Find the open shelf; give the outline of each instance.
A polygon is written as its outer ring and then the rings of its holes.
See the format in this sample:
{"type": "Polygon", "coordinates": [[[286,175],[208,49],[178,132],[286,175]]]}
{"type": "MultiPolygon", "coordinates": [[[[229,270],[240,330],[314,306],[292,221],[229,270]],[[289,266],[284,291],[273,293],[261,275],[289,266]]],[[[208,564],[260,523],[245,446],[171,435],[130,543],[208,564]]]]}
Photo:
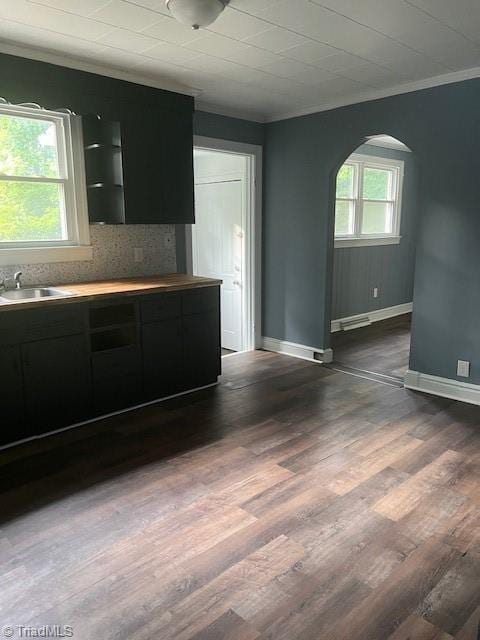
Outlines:
{"type": "Polygon", "coordinates": [[[130,302],[120,302],[122,303],[112,304],[90,308],[90,330],[109,329],[126,324],[135,324],[137,316],[135,303],[130,302]]]}
{"type": "Polygon", "coordinates": [[[123,187],[123,169],[121,147],[121,134],[119,122],[109,121],[96,115],[92,116],[84,116],[82,120],[83,126],[88,203],[90,223],[95,224],[125,224],[125,209],[123,187]]]}
{"type": "Polygon", "coordinates": [[[91,348],[92,353],[95,353],[120,349],[137,345],[138,341],[138,333],[135,325],[125,325],[114,328],[106,329],[96,332],[92,332],[90,336],[91,348]]]}

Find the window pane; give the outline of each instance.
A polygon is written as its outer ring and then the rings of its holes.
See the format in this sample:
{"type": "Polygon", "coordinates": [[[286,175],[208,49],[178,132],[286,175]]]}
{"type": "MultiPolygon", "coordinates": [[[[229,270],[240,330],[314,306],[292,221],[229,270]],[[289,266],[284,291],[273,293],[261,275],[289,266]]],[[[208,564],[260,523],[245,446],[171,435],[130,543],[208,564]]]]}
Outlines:
{"type": "Polygon", "coordinates": [[[335,236],[339,236],[352,235],[354,232],[354,202],[341,200],[336,202],[335,225],[335,236]]]}
{"type": "Polygon", "coordinates": [[[338,198],[354,198],[354,187],[355,173],[354,166],[344,164],[340,169],[337,175],[336,196],[338,198]]]}
{"type": "Polygon", "coordinates": [[[389,234],[393,233],[392,222],[392,205],[388,203],[378,202],[372,202],[364,201],[363,205],[362,234],[389,234]]]}
{"type": "Polygon", "coordinates": [[[63,199],[63,186],[56,184],[0,181],[0,242],[16,242],[58,240],[66,239],[63,199]]]}
{"type": "Polygon", "coordinates": [[[50,121],[0,114],[0,174],[23,177],[59,177],[56,128],[54,123],[50,121]]]}
{"type": "Polygon", "coordinates": [[[380,200],[392,199],[390,195],[391,191],[390,187],[392,176],[392,171],[379,169],[370,168],[366,167],[364,170],[363,179],[363,197],[367,199],[380,200]]]}

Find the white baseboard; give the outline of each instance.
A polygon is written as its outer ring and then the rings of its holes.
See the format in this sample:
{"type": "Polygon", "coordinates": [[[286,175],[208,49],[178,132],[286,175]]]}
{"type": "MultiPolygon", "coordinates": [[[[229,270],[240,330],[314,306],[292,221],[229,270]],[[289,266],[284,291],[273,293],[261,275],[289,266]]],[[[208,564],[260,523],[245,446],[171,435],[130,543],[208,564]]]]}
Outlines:
{"type": "Polygon", "coordinates": [[[413,304],[414,303],[410,302],[382,309],[367,312],[348,317],[332,320],[331,325],[331,332],[336,332],[341,330],[341,323],[352,322],[358,319],[368,317],[371,323],[376,322],[397,316],[412,312],[413,304]]]}
{"type": "Polygon", "coordinates": [[[262,337],[262,349],[269,351],[283,354],[313,362],[326,364],[332,362],[333,356],[333,352],[330,348],[325,350],[298,344],[269,337],[262,337]]]}
{"type": "Polygon", "coordinates": [[[404,377],[405,388],[447,398],[464,402],[476,405],[480,405],[480,385],[476,385],[456,380],[439,377],[410,370],[408,370],[404,377]]]}

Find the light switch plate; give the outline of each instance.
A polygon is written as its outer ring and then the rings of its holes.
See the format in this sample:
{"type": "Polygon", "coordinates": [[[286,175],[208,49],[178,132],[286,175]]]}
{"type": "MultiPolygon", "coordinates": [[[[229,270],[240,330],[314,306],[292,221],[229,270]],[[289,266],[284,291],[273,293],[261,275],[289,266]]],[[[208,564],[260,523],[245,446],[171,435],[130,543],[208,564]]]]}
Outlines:
{"type": "Polygon", "coordinates": [[[134,259],[135,263],[139,263],[143,262],[144,256],[143,248],[134,248],[134,259]]]}
{"type": "Polygon", "coordinates": [[[459,377],[463,377],[467,378],[470,377],[470,362],[468,361],[458,360],[457,363],[457,376],[459,377]]]}
{"type": "Polygon", "coordinates": [[[374,298],[378,298],[378,288],[376,287],[374,288],[373,289],[373,296],[374,298]]]}

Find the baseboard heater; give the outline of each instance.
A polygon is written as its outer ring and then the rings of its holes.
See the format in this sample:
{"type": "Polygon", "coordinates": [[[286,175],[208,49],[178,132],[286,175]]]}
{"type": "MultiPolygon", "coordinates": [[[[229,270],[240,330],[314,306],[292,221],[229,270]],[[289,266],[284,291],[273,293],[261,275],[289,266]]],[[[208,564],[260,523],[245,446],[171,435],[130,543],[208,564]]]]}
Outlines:
{"type": "Polygon", "coordinates": [[[372,323],[369,317],[366,314],[365,316],[357,317],[355,319],[343,321],[340,322],[340,328],[342,331],[346,331],[363,327],[371,325],[372,323]]]}

